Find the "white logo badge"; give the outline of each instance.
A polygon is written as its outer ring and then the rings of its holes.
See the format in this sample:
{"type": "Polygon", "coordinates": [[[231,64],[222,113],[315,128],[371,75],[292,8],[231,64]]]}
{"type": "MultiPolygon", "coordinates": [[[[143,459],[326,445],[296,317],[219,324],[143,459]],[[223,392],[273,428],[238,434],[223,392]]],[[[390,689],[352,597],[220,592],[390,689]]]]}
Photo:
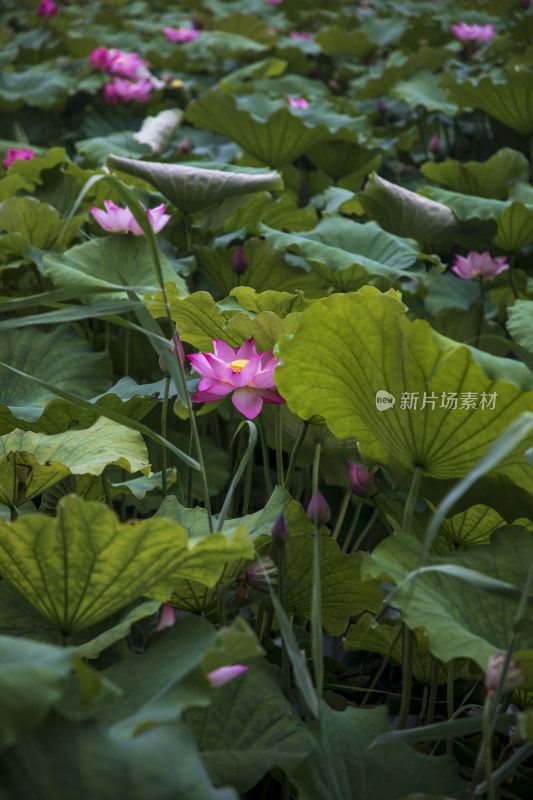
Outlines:
{"type": "Polygon", "coordinates": [[[378,390],[375,397],[376,408],[380,411],[385,411],[394,407],[395,401],[395,397],[387,391],[383,390],[378,390]]]}

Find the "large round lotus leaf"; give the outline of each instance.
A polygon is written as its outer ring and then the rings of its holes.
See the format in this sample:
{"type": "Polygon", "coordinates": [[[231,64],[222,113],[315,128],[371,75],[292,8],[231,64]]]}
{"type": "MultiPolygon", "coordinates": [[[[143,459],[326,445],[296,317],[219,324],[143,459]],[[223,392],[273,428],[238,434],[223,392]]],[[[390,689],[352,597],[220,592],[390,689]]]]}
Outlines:
{"type": "MultiPolygon", "coordinates": [[[[442,521],[442,535],[446,538],[450,550],[463,550],[478,545],[489,543],[492,534],[496,530],[507,525],[506,520],[494,509],[486,505],[476,504],[453,516],[442,521]]],[[[533,531],[533,523],[525,519],[516,521],[516,523],[533,531]]]]}
{"type": "Polygon", "coordinates": [[[253,557],[253,545],[244,528],[238,529],[231,537],[220,534],[208,535],[190,545],[185,531],[181,525],[164,518],[153,518],[140,522],[120,523],[112,510],[97,502],[86,502],[71,494],[60,502],[56,519],[37,514],[24,515],[11,525],[0,520],[0,573],[30,602],[61,631],[67,634],[85,628],[102,620],[142,595],[164,600],[170,596],[173,586],[183,579],[195,580],[212,587],[219,578],[226,562],[253,557]]]}
{"type": "Polygon", "coordinates": [[[309,148],[325,140],[342,138],[357,141],[357,133],[353,117],[338,115],[324,103],[313,104],[302,113],[294,113],[287,105],[283,105],[258,95],[242,100],[240,104],[250,106],[246,108],[239,107],[235,97],[215,89],[206,92],[198,99],[189,104],[186,114],[187,120],[201,127],[224,135],[242,147],[261,162],[275,168],[294,160],[309,148]]]}
{"type": "Polygon", "coordinates": [[[108,464],[114,464],[131,472],[141,471],[148,476],[150,469],[147,449],[141,434],[101,416],[92,427],[84,430],[71,429],[59,434],[53,435],[16,430],[0,438],[0,502],[10,505],[22,503],[38,495],[70,474],[85,474],[100,475],[108,464]]]}
{"type": "Polygon", "coordinates": [[[221,202],[227,198],[259,191],[283,189],[283,181],[278,173],[257,169],[236,168],[221,164],[217,165],[187,165],[147,162],[111,155],[108,160],[111,167],[143,179],[154,185],[160,192],[185,213],[190,214],[221,202]]]}
{"type": "MultiPolygon", "coordinates": [[[[66,391],[74,391],[83,397],[91,397],[108,389],[111,383],[111,361],[106,353],[93,353],[88,342],[81,340],[69,325],[62,325],[49,332],[44,331],[41,327],[28,327],[21,330],[5,330],[0,337],[0,361],[47,382],[52,378],[55,386],[66,391]]],[[[39,385],[0,367],[0,399],[5,405],[13,407],[43,406],[56,396],[39,385]]]]}
{"type": "Polygon", "coordinates": [[[510,148],[503,148],[484,162],[472,161],[464,163],[448,158],[440,163],[429,161],[423,164],[420,169],[426,177],[448,189],[470,195],[504,200],[508,196],[510,184],[528,173],[529,165],[527,160],[523,154],[510,148]]]}
{"type": "Polygon", "coordinates": [[[42,171],[50,170],[58,165],[68,161],[64,148],[54,147],[42,156],[35,155],[31,160],[19,159],[12,164],[7,175],[0,180],[0,201],[15,195],[20,189],[31,193],[39,185],[43,183],[42,171]]]}
{"type": "Polygon", "coordinates": [[[417,109],[420,105],[428,111],[438,111],[450,117],[455,117],[458,111],[458,106],[447,98],[447,93],[439,86],[439,76],[428,69],[424,69],[404,81],[398,82],[394,88],[392,94],[398,100],[405,101],[412,110],[417,109]]]}
{"type": "MultiPolygon", "coordinates": [[[[65,220],[55,208],[47,203],[43,203],[34,197],[25,196],[23,197],[10,197],[0,203],[0,230],[23,235],[30,244],[41,250],[51,250],[56,246],[60,236],[63,244],[68,244],[78,233],[77,226],[71,221],[65,228],[65,220]]],[[[80,222],[79,217],[76,222],[80,222]]]]}
{"type": "MultiPolygon", "coordinates": [[[[492,653],[506,651],[511,636],[520,597],[533,556],[533,533],[520,528],[508,527],[495,532],[489,544],[474,547],[466,552],[450,552],[444,557],[429,557],[424,566],[459,567],[472,572],[472,577],[460,578],[455,574],[431,571],[418,574],[394,595],[394,606],[401,609],[403,619],[409,627],[425,626],[430,636],[430,651],[444,663],[455,657],[471,658],[484,670],[492,653]],[[483,588],[477,578],[478,573],[517,588],[516,597],[483,588]]],[[[398,585],[414,570],[419,567],[423,544],[413,537],[399,534],[384,541],[366,558],[362,568],[363,576],[391,579],[398,585]]],[[[518,646],[521,650],[533,647],[533,633],[530,626],[521,629],[518,646]]]]}
{"type": "MultiPolygon", "coordinates": [[[[322,414],[333,433],[339,438],[356,437],[366,464],[381,463],[399,479],[406,480],[416,467],[421,467],[425,475],[441,479],[463,476],[473,467],[491,444],[521,412],[531,408],[533,393],[521,391],[518,386],[498,379],[500,361],[491,356],[490,379],[474,361],[471,349],[434,334],[428,322],[408,320],[402,305],[394,296],[368,288],[353,294],[334,296],[303,311],[298,329],[291,339],[282,338],[278,346],[282,364],[275,371],[276,386],[291,408],[304,420],[322,414]]],[[[528,444],[525,440],[494,468],[528,490],[531,485],[531,468],[523,454],[528,444]]]]}
{"type": "MultiPolygon", "coordinates": [[[[150,248],[144,237],[137,237],[127,234],[117,234],[94,239],[81,245],[77,245],[62,254],[49,254],[43,258],[43,273],[58,287],[81,287],[91,289],[96,293],[90,299],[115,299],[128,296],[124,292],[108,291],[117,286],[141,287],[147,290],[158,287],[159,283],[152,259],[150,248]]],[[[178,296],[185,297],[188,291],[182,278],[175,273],[165,255],[161,252],[159,256],[164,280],[176,283],[178,296]]]]}
{"type": "Polygon", "coordinates": [[[468,81],[458,82],[452,79],[445,81],[452,99],[464,107],[470,107],[483,110],[488,114],[506,125],[523,134],[530,136],[533,132],[533,89],[530,72],[526,70],[517,70],[506,75],[505,82],[495,82],[491,76],[485,76],[476,83],[468,81]]]}

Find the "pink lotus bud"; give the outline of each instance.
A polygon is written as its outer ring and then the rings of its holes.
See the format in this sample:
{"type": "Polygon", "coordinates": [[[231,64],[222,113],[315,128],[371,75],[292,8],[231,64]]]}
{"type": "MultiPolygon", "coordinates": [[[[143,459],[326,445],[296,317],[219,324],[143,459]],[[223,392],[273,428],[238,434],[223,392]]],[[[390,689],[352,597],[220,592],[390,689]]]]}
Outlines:
{"type": "Polygon", "coordinates": [[[24,148],[15,149],[13,148],[8,148],[6,156],[3,160],[3,165],[6,170],[17,160],[31,160],[34,156],[34,151],[30,149],[24,148]]]}
{"type": "Polygon", "coordinates": [[[234,272],[238,275],[242,275],[246,270],[248,266],[248,262],[245,254],[242,247],[240,245],[233,256],[231,263],[232,268],[234,272]]]}
{"type": "Polygon", "coordinates": [[[290,537],[290,532],[283,511],[278,517],[273,527],[271,532],[272,538],[275,542],[281,543],[285,543],[290,537]]]}
{"type": "Polygon", "coordinates": [[[377,102],[376,107],[378,112],[381,114],[385,113],[387,111],[387,107],[385,102],[380,98],[377,102]]]}
{"type": "Polygon", "coordinates": [[[207,677],[213,688],[217,688],[221,686],[247,671],[249,668],[242,665],[236,665],[232,666],[227,666],[219,668],[207,674],[207,677]]]}
{"type": "Polygon", "coordinates": [[[37,9],[37,14],[42,17],[50,17],[54,16],[59,12],[60,8],[53,0],[41,0],[37,9]]]}
{"type": "Polygon", "coordinates": [[[360,498],[367,498],[377,493],[378,489],[378,482],[374,475],[364,468],[349,460],[348,459],[349,478],[352,491],[354,495],[360,498]]]}
{"type": "Polygon", "coordinates": [[[325,524],[329,520],[331,512],[328,504],[320,490],[318,488],[313,495],[307,509],[307,516],[319,527],[325,524]]]}
{"type": "MultiPolygon", "coordinates": [[[[488,697],[494,697],[501,677],[502,669],[506,657],[506,653],[493,653],[489,659],[486,671],[485,682],[488,697]]],[[[504,694],[519,688],[525,683],[526,678],[525,674],[519,664],[514,659],[510,659],[505,676],[503,687],[504,694]]]]}
{"type": "Polygon", "coordinates": [[[158,626],[157,627],[157,633],[165,628],[174,626],[175,620],[175,610],[169,603],[165,603],[162,610],[158,626]]]}
{"type": "Polygon", "coordinates": [[[531,4],[531,0],[522,0],[522,8],[526,10],[530,8],[531,4]]]}
{"type": "Polygon", "coordinates": [[[439,153],[441,149],[441,143],[439,138],[437,134],[434,134],[431,138],[428,144],[428,148],[430,152],[435,153],[439,153]]]}
{"type": "MultiPolygon", "coordinates": [[[[172,352],[177,359],[179,353],[179,357],[184,367],[185,367],[185,356],[183,346],[180,338],[178,333],[176,332],[172,338],[171,337],[170,342],[172,352]]],[[[168,374],[165,364],[161,356],[159,359],[159,366],[163,373],[168,374]]]]}
{"type": "Polygon", "coordinates": [[[178,152],[183,153],[187,153],[194,149],[195,146],[193,141],[189,137],[185,137],[180,143],[178,147],[178,152]]]}

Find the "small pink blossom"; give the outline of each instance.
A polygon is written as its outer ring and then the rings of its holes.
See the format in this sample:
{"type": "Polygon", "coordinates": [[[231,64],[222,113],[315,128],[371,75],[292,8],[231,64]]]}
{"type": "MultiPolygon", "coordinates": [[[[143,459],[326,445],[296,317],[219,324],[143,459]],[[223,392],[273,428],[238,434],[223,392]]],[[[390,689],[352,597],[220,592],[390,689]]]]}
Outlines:
{"type": "Polygon", "coordinates": [[[34,156],[34,152],[32,149],[22,148],[16,149],[12,148],[8,148],[7,153],[3,161],[3,165],[6,170],[17,160],[31,160],[34,156]]]}
{"type": "Polygon", "coordinates": [[[162,31],[170,42],[183,44],[194,41],[199,38],[202,32],[186,27],[174,28],[166,27],[162,29],[162,31]]]}
{"type": "Polygon", "coordinates": [[[289,33],[289,38],[307,40],[312,40],[314,39],[314,35],[306,32],[304,32],[293,31],[289,33]]]}
{"type": "Polygon", "coordinates": [[[434,134],[429,141],[428,146],[429,151],[433,153],[439,153],[441,149],[441,144],[439,136],[436,134],[434,134]]]}
{"type": "Polygon", "coordinates": [[[37,14],[42,17],[50,17],[54,16],[59,12],[60,8],[53,0],[41,0],[37,9],[37,14]]]}
{"type": "Polygon", "coordinates": [[[254,338],[246,340],[238,349],[231,348],[224,340],[213,340],[214,354],[208,353],[195,354],[188,356],[196,372],[202,376],[198,386],[198,391],[193,397],[193,402],[211,402],[220,400],[225,396],[233,392],[232,404],[249,419],[255,418],[260,412],[264,402],[279,404],[286,402],[276,390],[274,379],[274,369],[279,363],[271,351],[257,353],[254,338]]]}
{"type": "Polygon", "coordinates": [[[466,23],[462,22],[457,25],[451,26],[451,30],[460,41],[474,41],[480,43],[485,42],[495,37],[496,34],[493,25],[480,25],[474,24],[470,25],[466,23]]]}
{"type": "Polygon", "coordinates": [[[466,257],[456,255],[451,270],[460,277],[464,279],[491,279],[505,270],[509,269],[509,265],[506,261],[506,256],[500,256],[493,259],[488,250],[481,253],[470,251],[466,257]]]}
{"type": "MultiPolygon", "coordinates": [[[[102,228],[108,232],[120,232],[125,233],[130,232],[136,236],[142,236],[143,232],[139,224],[135,219],[129,208],[123,208],[114,204],[111,200],[104,201],[105,211],[94,206],[90,210],[94,218],[102,228]]],[[[167,223],[171,219],[170,215],[165,214],[166,207],[162,204],[154,209],[148,209],[147,214],[149,221],[154,233],[158,233],[167,223]]]]}
{"type": "Polygon", "coordinates": [[[222,667],[208,673],[207,677],[213,688],[217,688],[221,686],[247,671],[249,668],[243,665],[235,665],[233,666],[228,666],[222,667]]]}
{"type": "Polygon", "coordinates": [[[289,103],[292,108],[296,108],[305,109],[309,107],[309,103],[306,99],[302,97],[294,98],[292,96],[288,96],[287,99],[289,103]]]}
{"type": "Polygon", "coordinates": [[[127,102],[134,100],[141,103],[149,102],[154,85],[148,78],[143,78],[136,82],[131,82],[123,78],[115,78],[112,82],[107,84],[102,87],[102,96],[105,102],[112,104],[116,104],[122,101],[127,102]]]}
{"type": "Polygon", "coordinates": [[[157,633],[167,627],[171,627],[174,625],[176,617],[174,607],[169,603],[165,603],[163,607],[157,628],[157,633]]]}

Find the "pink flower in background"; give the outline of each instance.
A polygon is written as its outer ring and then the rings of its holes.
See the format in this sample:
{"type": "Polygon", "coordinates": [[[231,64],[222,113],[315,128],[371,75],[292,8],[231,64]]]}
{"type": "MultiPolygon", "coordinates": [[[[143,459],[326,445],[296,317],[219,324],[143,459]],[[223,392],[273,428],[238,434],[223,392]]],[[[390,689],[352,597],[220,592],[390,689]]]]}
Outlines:
{"type": "Polygon", "coordinates": [[[7,153],[3,161],[3,165],[6,170],[17,160],[31,160],[34,156],[34,151],[30,149],[24,148],[16,149],[12,148],[8,148],[7,153]]]}
{"type": "Polygon", "coordinates": [[[306,32],[301,32],[293,31],[289,33],[289,38],[307,40],[312,40],[314,39],[314,35],[306,32]]]}
{"type": "Polygon", "coordinates": [[[198,386],[198,391],[193,397],[193,402],[211,402],[220,400],[225,396],[233,392],[232,404],[249,419],[255,418],[260,412],[264,402],[280,404],[285,402],[275,388],[274,371],[279,362],[273,355],[272,351],[257,353],[254,339],[248,339],[237,349],[232,348],[223,340],[213,340],[214,354],[208,353],[195,354],[188,356],[196,372],[202,376],[198,386]]]}
{"type": "MultiPolygon", "coordinates": [[[[143,235],[143,231],[131,212],[129,208],[123,208],[116,205],[112,201],[108,200],[104,201],[105,211],[95,207],[90,208],[94,218],[103,229],[109,232],[121,232],[125,233],[130,232],[135,236],[139,236],[143,235]]],[[[147,214],[149,221],[154,233],[158,233],[167,223],[171,219],[170,215],[165,214],[166,207],[162,204],[154,209],[148,209],[147,214]]]]}
{"type": "Polygon", "coordinates": [[[282,0],[266,0],[264,1],[271,5],[277,5],[281,4],[282,0]]]}
{"type": "Polygon", "coordinates": [[[232,666],[227,666],[219,668],[207,674],[207,676],[213,688],[221,686],[247,671],[249,668],[243,665],[236,665],[232,666]]]}
{"type": "Polygon", "coordinates": [[[436,153],[440,152],[441,148],[441,144],[439,136],[436,134],[434,134],[429,141],[428,148],[430,152],[436,153]]]}
{"type": "Polygon", "coordinates": [[[489,250],[482,253],[474,252],[469,252],[466,257],[456,255],[454,263],[451,269],[454,273],[464,279],[473,279],[477,278],[486,279],[491,279],[505,270],[509,269],[509,265],[506,261],[506,256],[500,256],[493,259],[490,255],[489,250]]]}
{"type": "Polygon", "coordinates": [[[451,30],[460,41],[473,41],[481,43],[489,40],[495,37],[496,34],[493,25],[481,25],[474,24],[470,25],[466,23],[462,22],[456,25],[451,26],[451,30]]]}
{"type": "Polygon", "coordinates": [[[102,87],[102,96],[105,102],[112,104],[116,104],[121,101],[128,102],[134,100],[141,103],[148,102],[151,96],[151,92],[155,85],[148,78],[142,78],[136,82],[131,82],[123,78],[115,78],[112,82],[107,84],[102,87]]]}
{"type": "Polygon", "coordinates": [[[41,0],[37,9],[37,14],[42,17],[50,17],[54,16],[59,12],[60,8],[53,0],[41,0]]]}
{"type": "Polygon", "coordinates": [[[168,40],[174,43],[186,43],[194,41],[201,35],[200,31],[191,29],[186,27],[175,28],[165,27],[162,30],[168,40]]]}
{"type": "Polygon", "coordinates": [[[298,108],[305,109],[309,107],[309,102],[305,98],[301,97],[297,98],[293,98],[292,96],[288,96],[287,98],[290,106],[293,108],[298,108]]]}
{"type": "Polygon", "coordinates": [[[117,49],[109,49],[100,47],[93,50],[88,59],[91,66],[97,69],[104,70],[111,74],[121,76],[127,78],[134,78],[141,77],[143,72],[147,72],[146,63],[135,51],[130,53],[117,49]]]}
{"type": "Polygon", "coordinates": [[[89,63],[94,69],[107,70],[112,60],[112,53],[115,52],[104,47],[99,47],[92,50],[88,58],[89,63]]]}

